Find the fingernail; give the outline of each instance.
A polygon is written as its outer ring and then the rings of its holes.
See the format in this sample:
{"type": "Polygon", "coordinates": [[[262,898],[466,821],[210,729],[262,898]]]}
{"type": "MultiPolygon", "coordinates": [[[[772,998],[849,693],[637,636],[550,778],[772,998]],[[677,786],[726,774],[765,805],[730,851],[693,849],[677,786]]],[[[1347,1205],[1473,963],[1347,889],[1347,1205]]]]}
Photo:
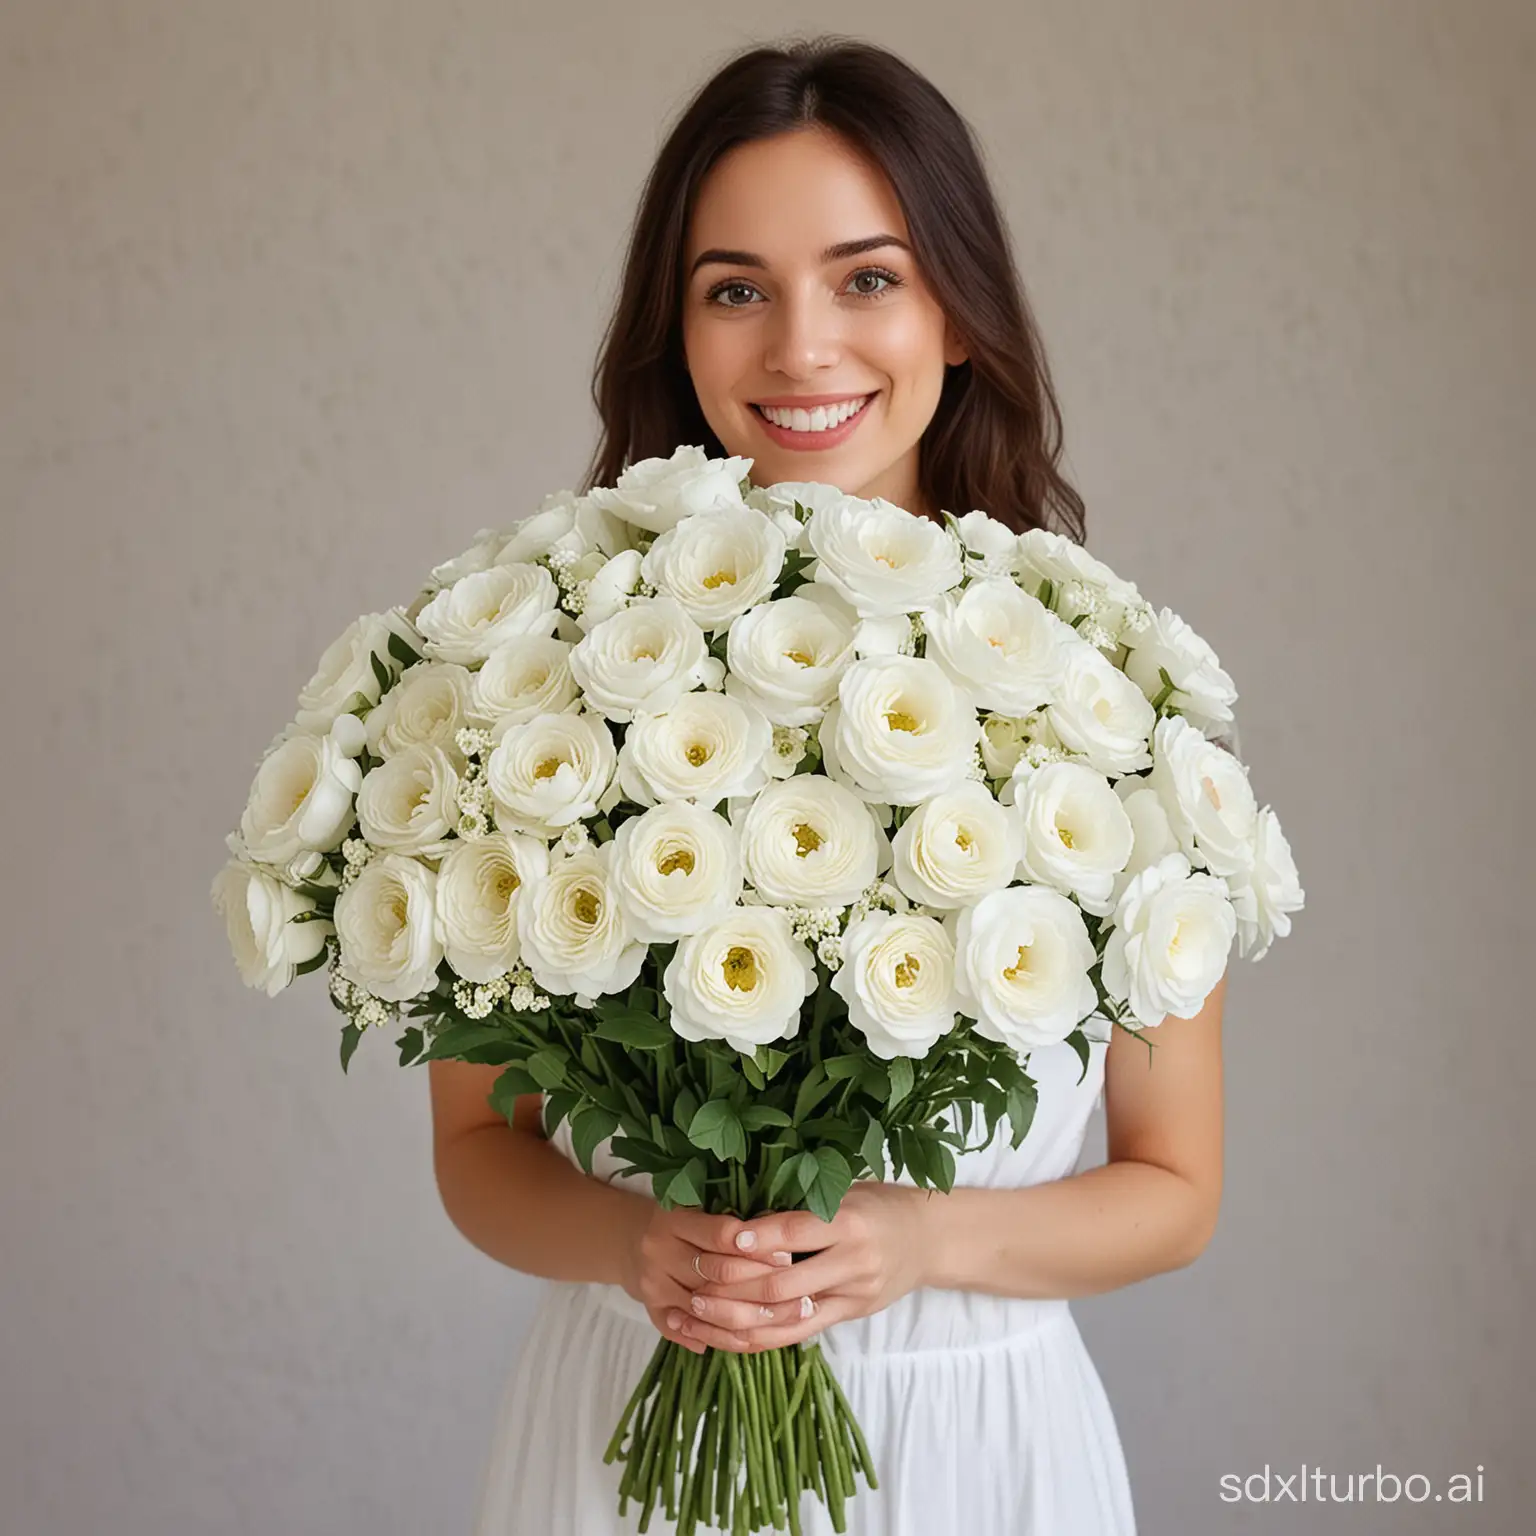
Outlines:
{"type": "Polygon", "coordinates": [[[736,1244],[739,1249],[750,1251],[757,1247],[757,1235],[750,1231],[743,1231],[737,1235],[736,1244]]]}
{"type": "Polygon", "coordinates": [[[694,1313],[701,1316],[705,1314],[707,1304],[704,1298],[695,1293],[691,1298],[690,1304],[694,1313]]]}
{"type": "Polygon", "coordinates": [[[811,1317],[815,1312],[816,1308],[816,1304],[813,1298],[807,1295],[801,1298],[800,1315],[802,1319],[811,1317]]]}
{"type": "Polygon", "coordinates": [[[668,1317],[668,1326],[674,1329],[678,1329],[685,1320],[684,1314],[679,1311],[674,1309],[669,1312],[668,1317]]]}
{"type": "Polygon", "coordinates": [[[792,1265],[793,1261],[793,1257],[791,1253],[783,1251],[774,1251],[771,1256],[772,1263],[781,1267],[786,1267],[792,1265]]]}
{"type": "Polygon", "coordinates": [[[771,1320],[774,1316],[774,1312],[772,1307],[767,1305],[760,1305],[759,1312],[760,1319],[771,1320]]]}

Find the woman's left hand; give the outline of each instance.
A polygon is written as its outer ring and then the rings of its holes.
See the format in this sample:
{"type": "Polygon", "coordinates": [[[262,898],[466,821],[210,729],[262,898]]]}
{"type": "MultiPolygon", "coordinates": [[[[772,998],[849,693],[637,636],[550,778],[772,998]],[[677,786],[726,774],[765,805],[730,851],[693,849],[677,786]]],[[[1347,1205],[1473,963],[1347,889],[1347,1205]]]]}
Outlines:
{"type": "Polygon", "coordinates": [[[751,1327],[751,1342],[742,1352],[756,1352],[800,1343],[833,1323],[877,1312],[924,1283],[925,1213],[930,1192],[909,1185],[859,1180],[849,1189],[830,1224],[805,1210],[758,1217],[744,1224],[736,1240],[744,1255],[781,1266],[775,1273],[732,1285],[708,1283],[694,1291],[694,1310],[701,1319],[722,1328],[751,1327]],[[809,1257],[789,1262],[794,1252],[810,1252],[809,1257]],[[764,1307],[772,1309],[772,1320],[765,1320],[764,1307]]]}

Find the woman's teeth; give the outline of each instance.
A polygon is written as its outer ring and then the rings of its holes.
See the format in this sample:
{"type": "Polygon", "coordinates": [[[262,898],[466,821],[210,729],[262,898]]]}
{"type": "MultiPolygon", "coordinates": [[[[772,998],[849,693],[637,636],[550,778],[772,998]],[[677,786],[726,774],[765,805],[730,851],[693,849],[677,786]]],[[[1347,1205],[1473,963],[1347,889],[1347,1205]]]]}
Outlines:
{"type": "Polygon", "coordinates": [[[787,430],[818,432],[836,427],[861,410],[871,396],[865,396],[828,407],[817,407],[809,411],[759,405],[755,407],[772,423],[787,430]]]}

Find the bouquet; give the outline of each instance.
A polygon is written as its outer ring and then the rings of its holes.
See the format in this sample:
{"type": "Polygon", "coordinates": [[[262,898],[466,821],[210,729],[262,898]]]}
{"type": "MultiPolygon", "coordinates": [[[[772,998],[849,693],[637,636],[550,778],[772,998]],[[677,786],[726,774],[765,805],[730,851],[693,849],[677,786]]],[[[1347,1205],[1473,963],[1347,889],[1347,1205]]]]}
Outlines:
{"type": "MultiPolygon", "coordinates": [[[[1247,768],[1225,745],[1237,692],[1206,641],[1070,539],[1041,529],[1016,534],[978,510],[934,521],[815,482],[751,486],[750,462],[689,447],[627,467],[615,486],[549,496],[535,513],[436,568],[412,604],[359,618],[325,651],[293,717],[266,751],[212,892],[244,981],[272,995],[324,966],[341,1027],[342,1069],[368,1030],[398,1024],[401,1065],[448,1058],[503,1066],[490,1102],[510,1119],[517,1096],[541,1093],[546,1132],[565,1122],[585,1170],[601,1142],[663,1202],[742,1216],[803,1207],[830,1221],[854,1179],[894,1176],[948,1192],[960,1153],[1028,1133],[1035,1102],[1030,1050],[1069,1040],[1088,1064],[1090,1027],[1139,1031],[1198,1012],[1233,948],[1257,960],[1303,904],[1294,860],[1272,808],[1257,806],[1247,768]]],[[[841,1532],[858,1482],[879,1486],[865,1437],[819,1345],[699,1355],[662,1337],[617,1424],[605,1459],[623,1461],[619,1512],[636,1502],[642,1532],[659,1506],[681,1529],[798,1530],[801,1494],[816,1494],[841,1532]]]]}

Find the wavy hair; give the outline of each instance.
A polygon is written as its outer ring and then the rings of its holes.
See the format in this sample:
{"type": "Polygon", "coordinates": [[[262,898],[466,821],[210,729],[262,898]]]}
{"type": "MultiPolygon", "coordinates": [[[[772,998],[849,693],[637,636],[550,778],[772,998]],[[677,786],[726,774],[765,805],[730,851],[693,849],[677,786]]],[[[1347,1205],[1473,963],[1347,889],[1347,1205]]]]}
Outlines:
{"type": "Polygon", "coordinates": [[[1062,422],[1039,333],[1013,260],[1009,237],[971,128],[934,84],[893,53],[869,42],[829,34],[775,46],[753,46],[730,59],[699,90],[670,130],[645,184],[629,240],[617,302],[600,347],[591,390],[603,430],[582,490],[614,483],[629,464],[670,454],[682,443],[701,444],[713,458],[727,453],[706,422],[685,366],[681,319],[686,235],[700,185],[712,166],[735,145],[817,125],[833,131],[883,168],[904,210],[916,262],[968,351],[967,361],[947,367],[939,401],[919,447],[919,487],[929,506],[958,513],[980,508],[1017,531],[1041,526],[1083,543],[1087,527],[1083,500],[1060,473],[1062,422]]]}

